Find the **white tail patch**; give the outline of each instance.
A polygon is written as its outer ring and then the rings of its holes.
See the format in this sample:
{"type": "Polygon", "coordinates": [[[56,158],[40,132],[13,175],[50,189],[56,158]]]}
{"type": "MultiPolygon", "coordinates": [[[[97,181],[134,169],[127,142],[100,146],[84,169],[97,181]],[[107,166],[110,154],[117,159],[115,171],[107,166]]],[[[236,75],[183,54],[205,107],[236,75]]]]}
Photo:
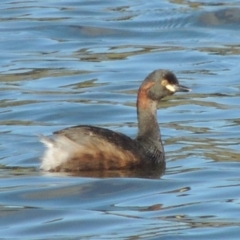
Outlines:
{"type": "Polygon", "coordinates": [[[82,147],[78,145],[69,139],[64,136],[57,136],[53,139],[48,138],[44,136],[40,136],[40,141],[45,145],[47,149],[46,149],[42,158],[41,157],[42,162],[40,168],[41,169],[45,171],[49,171],[53,170],[58,167],[67,162],[75,152],[80,148],[82,147]]]}

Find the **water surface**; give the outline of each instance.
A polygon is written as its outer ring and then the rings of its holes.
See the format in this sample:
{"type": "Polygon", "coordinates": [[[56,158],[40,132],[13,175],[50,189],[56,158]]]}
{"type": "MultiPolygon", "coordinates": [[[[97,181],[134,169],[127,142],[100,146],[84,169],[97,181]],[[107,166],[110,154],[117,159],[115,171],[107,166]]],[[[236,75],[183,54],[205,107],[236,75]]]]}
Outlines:
{"type": "Polygon", "coordinates": [[[239,203],[240,133],[239,106],[240,98],[239,89],[240,34],[238,30],[240,22],[240,6],[239,1],[119,1],[18,1],[4,0],[0,7],[0,46],[1,50],[0,69],[0,175],[1,179],[0,196],[1,219],[0,228],[2,238],[7,239],[208,239],[239,239],[240,232],[239,203]],[[82,173],[76,177],[66,174],[52,174],[39,171],[40,156],[44,150],[37,137],[38,133],[47,135],[64,127],[81,124],[91,124],[122,132],[132,137],[136,136],[137,126],[135,103],[138,86],[148,73],[159,68],[171,69],[177,75],[181,83],[193,89],[192,93],[175,95],[163,100],[159,107],[158,116],[167,159],[167,168],[165,172],[133,172],[129,171],[82,173]]]}

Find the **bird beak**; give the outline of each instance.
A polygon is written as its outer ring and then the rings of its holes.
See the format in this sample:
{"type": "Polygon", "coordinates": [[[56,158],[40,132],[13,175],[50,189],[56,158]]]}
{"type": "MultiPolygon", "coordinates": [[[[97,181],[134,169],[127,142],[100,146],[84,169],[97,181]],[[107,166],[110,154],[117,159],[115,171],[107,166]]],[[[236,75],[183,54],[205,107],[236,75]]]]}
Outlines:
{"type": "Polygon", "coordinates": [[[191,89],[182,85],[176,85],[176,92],[190,92],[191,90],[191,89]]]}
{"type": "Polygon", "coordinates": [[[191,91],[191,89],[181,85],[175,84],[167,84],[166,87],[168,90],[174,93],[175,92],[187,92],[191,91]]]}

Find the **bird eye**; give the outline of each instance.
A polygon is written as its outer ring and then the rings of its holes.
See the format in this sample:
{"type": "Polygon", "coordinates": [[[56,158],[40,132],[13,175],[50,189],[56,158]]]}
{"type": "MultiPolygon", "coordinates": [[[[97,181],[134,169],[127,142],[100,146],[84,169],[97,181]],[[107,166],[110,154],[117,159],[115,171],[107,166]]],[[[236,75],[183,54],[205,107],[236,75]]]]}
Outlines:
{"type": "Polygon", "coordinates": [[[161,83],[163,86],[167,86],[168,85],[168,81],[165,79],[164,80],[163,79],[161,83]]]}

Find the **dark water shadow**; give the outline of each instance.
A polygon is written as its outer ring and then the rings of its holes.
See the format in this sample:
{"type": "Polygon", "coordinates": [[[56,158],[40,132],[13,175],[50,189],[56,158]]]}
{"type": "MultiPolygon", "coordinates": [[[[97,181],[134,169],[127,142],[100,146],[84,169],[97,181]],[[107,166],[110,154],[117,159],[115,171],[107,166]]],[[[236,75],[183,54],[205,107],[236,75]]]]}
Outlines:
{"type": "Polygon", "coordinates": [[[223,26],[227,27],[232,26],[234,27],[239,26],[240,20],[240,9],[238,8],[226,8],[224,9],[217,10],[211,11],[206,11],[200,14],[197,20],[199,24],[204,26],[207,27],[214,27],[212,26],[219,27],[223,27],[223,26]]]}
{"type": "Polygon", "coordinates": [[[94,178],[138,178],[155,179],[159,179],[165,172],[165,168],[161,167],[160,167],[156,169],[147,169],[127,170],[114,170],[96,171],[92,171],[72,172],[60,172],[56,173],[50,172],[40,172],[44,175],[49,176],[55,176],[59,177],[60,176],[64,177],[65,176],[81,177],[94,178]]]}
{"type": "Polygon", "coordinates": [[[154,168],[149,168],[133,170],[114,170],[96,171],[92,171],[70,172],[45,172],[33,167],[9,167],[2,165],[0,165],[0,172],[2,172],[6,171],[7,174],[11,174],[13,176],[36,175],[40,175],[50,177],[76,177],[97,178],[139,178],[154,179],[158,179],[162,177],[160,176],[163,176],[165,172],[165,167],[154,168]]]}

